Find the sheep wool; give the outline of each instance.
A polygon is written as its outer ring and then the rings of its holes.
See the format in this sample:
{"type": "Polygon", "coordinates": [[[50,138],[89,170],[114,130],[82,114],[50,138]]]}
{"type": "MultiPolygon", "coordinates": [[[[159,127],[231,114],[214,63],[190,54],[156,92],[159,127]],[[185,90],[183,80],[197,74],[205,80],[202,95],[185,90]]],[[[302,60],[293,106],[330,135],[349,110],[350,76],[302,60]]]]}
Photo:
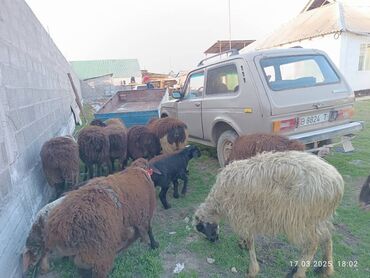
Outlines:
{"type": "Polygon", "coordinates": [[[171,153],[178,150],[183,149],[187,144],[189,135],[188,131],[187,126],[184,122],[175,118],[167,117],[166,118],[156,119],[151,120],[148,124],[148,128],[157,135],[158,139],[159,138],[163,153],[171,153]]]}
{"type": "Polygon", "coordinates": [[[258,134],[244,135],[237,138],[233,145],[230,155],[226,164],[233,161],[238,160],[246,159],[256,155],[258,153],[273,151],[285,151],[289,150],[304,151],[305,149],[305,145],[296,140],[290,140],[286,137],[274,134],[256,133],[258,134]]]}
{"type": "MultiPolygon", "coordinates": [[[[270,236],[285,234],[290,242],[295,244],[307,251],[314,252],[302,258],[311,260],[315,250],[314,246],[320,241],[327,242],[325,254],[328,260],[332,260],[331,243],[332,217],[343,196],[344,184],[342,177],[334,167],[315,155],[296,151],[286,151],[288,152],[263,153],[246,160],[235,161],[228,165],[220,172],[214,185],[205,201],[195,213],[195,220],[205,222],[218,224],[221,217],[225,217],[229,222],[233,230],[243,239],[253,244],[253,236],[259,234],[270,236]]],[[[252,258],[254,247],[250,247],[251,262],[250,274],[253,278],[259,269],[257,261],[252,258]]],[[[304,277],[304,267],[298,266],[296,277],[304,277]]],[[[333,268],[327,270],[332,273],[333,268]]]]}

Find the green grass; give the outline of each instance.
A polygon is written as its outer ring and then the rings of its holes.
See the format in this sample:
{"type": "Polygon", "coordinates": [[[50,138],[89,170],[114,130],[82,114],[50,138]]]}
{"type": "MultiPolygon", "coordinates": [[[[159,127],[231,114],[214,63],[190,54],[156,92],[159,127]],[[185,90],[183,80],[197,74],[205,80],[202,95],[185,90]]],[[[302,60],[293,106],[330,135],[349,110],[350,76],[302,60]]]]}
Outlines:
{"type": "MultiPolygon", "coordinates": [[[[245,277],[248,268],[249,258],[247,251],[238,248],[238,238],[226,223],[222,223],[220,229],[220,241],[214,244],[207,241],[193,230],[191,226],[191,218],[197,206],[204,200],[213,184],[218,170],[218,166],[215,149],[202,146],[202,157],[196,160],[191,161],[190,166],[189,190],[187,196],[176,200],[172,198],[172,189],[168,193],[168,200],[172,208],[164,211],[158,199],[157,210],[153,223],[154,235],[161,246],[156,250],[150,250],[148,246],[138,241],[117,257],[110,277],[172,277],[185,278],[208,277],[245,277]],[[173,274],[176,263],[185,263],[185,269],[179,274],[173,274]],[[206,263],[207,256],[216,260],[213,264],[206,263]],[[238,272],[234,274],[230,270],[234,266],[238,272]]],[[[353,142],[356,150],[350,153],[333,152],[326,159],[337,168],[345,178],[346,182],[345,195],[335,217],[334,222],[337,228],[333,235],[334,245],[334,264],[336,273],[334,277],[349,278],[365,278],[370,277],[370,213],[359,209],[357,201],[361,183],[370,172],[370,101],[356,102],[356,119],[366,120],[365,130],[356,137],[353,142]],[[358,268],[338,267],[338,261],[358,261],[358,268]]],[[[273,239],[263,238],[257,238],[256,251],[261,269],[259,277],[284,277],[290,268],[290,261],[298,260],[299,250],[287,243],[282,236],[273,239]]],[[[77,277],[73,264],[65,259],[55,263],[54,270],[62,277],[77,277]]],[[[318,277],[310,267],[306,277],[318,277]]],[[[321,256],[320,250],[314,260],[320,260],[321,256]]]]}

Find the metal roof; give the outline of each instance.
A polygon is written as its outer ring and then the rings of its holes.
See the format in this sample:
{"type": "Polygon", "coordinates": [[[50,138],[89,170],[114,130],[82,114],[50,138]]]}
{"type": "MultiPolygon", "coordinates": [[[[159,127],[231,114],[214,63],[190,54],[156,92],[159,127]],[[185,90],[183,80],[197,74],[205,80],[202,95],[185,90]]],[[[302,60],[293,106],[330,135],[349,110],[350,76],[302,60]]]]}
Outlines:
{"type": "Polygon", "coordinates": [[[291,43],[335,33],[348,32],[354,33],[360,35],[370,36],[370,5],[353,5],[348,2],[344,3],[340,2],[336,2],[329,4],[313,9],[301,13],[292,20],[275,31],[270,35],[267,38],[257,41],[248,47],[252,49],[263,49],[282,46],[291,43]]]}
{"type": "Polygon", "coordinates": [[[141,73],[139,63],[137,59],[112,59],[108,60],[96,60],[74,61],[69,62],[80,79],[87,79],[96,77],[108,74],[113,74],[113,78],[129,78],[132,76],[141,76],[141,73]]]}
{"type": "MultiPolygon", "coordinates": [[[[230,49],[230,41],[228,40],[220,40],[215,43],[203,53],[206,54],[215,54],[226,51],[230,49]]],[[[239,50],[247,46],[255,41],[256,40],[231,40],[231,49],[235,49],[239,50]]]]}

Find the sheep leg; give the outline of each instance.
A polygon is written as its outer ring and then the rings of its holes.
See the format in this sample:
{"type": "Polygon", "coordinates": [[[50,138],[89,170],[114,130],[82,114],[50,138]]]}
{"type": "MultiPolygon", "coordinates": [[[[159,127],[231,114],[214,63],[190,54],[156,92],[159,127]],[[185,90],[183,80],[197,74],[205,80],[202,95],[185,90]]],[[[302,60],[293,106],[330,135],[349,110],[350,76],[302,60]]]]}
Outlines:
{"type": "Polygon", "coordinates": [[[88,170],[88,177],[86,174],[85,178],[86,176],[85,180],[93,178],[94,174],[94,169],[93,164],[87,164],[88,170]]]}
{"type": "Polygon", "coordinates": [[[315,272],[322,272],[325,277],[332,276],[334,273],[333,257],[332,250],[332,240],[329,236],[329,238],[322,242],[323,252],[324,252],[323,261],[324,265],[321,267],[315,270],[315,272]]]}
{"type": "Polygon", "coordinates": [[[248,277],[256,277],[260,269],[256,256],[255,249],[254,241],[254,237],[252,236],[250,236],[246,241],[247,249],[249,250],[250,262],[248,273],[248,277]]]}
{"type": "Polygon", "coordinates": [[[299,261],[298,262],[298,266],[296,272],[291,276],[294,278],[305,278],[306,276],[306,272],[312,261],[315,254],[317,250],[318,245],[318,241],[314,239],[309,245],[303,249],[301,257],[299,261]]]}
{"type": "Polygon", "coordinates": [[[188,177],[186,173],[187,172],[183,173],[182,173],[181,177],[184,182],[183,187],[181,193],[184,197],[187,191],[188,181],[188,177]]]}
{"type": "Polygon", "coordinates": [[[111,169],[108,170],[110,170],[110,174],[114,173],[115,169],[115,168],[114,164],[115,160],[114,158],[111,158],[111,169]]]}
{"type": "Polygon", "coordinates": [[[166,196],[168,189],[169,191],[169,187],[168,185],[166,186],[161,188],[161,190],[159,194],[159,197],[161,201],[163,206],[165,209],[169,209],[171,207],[167,201],[166,196]]]}
{"type": "Polygon", "coordinates": [[[177,178],[176,177],[173,181],[174,189],[173,197],[177,199],[178,197],[179,199],[179,195],[178,188],[179,186],[177,178]]]}
{"type": "Polygon", "coordinates": [[[149,238],[150,242],[150,247],[153,249],[155,249],[159,247],[159,246],[158,242],[156,242],[153,235],[152,228],[153,227],[149,226],[148,233],[149,238]]]}

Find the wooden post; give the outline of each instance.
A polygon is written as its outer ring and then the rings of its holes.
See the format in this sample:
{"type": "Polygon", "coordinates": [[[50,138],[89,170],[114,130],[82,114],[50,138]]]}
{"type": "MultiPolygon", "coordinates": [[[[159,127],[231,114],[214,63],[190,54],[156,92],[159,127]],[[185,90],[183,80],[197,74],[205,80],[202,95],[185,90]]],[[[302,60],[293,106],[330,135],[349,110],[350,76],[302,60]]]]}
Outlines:
{"type": "Polygon", "coordinates": [[[75,100],[78,106],[79,107],[84,120],[85,120],[86,123],[87,121],[87,120],[84,113],[82,104],[76,88],[74,84],[73,79],[70,73],[67,73],[69,79],[74,93],[75,95],[75,100]]]}

